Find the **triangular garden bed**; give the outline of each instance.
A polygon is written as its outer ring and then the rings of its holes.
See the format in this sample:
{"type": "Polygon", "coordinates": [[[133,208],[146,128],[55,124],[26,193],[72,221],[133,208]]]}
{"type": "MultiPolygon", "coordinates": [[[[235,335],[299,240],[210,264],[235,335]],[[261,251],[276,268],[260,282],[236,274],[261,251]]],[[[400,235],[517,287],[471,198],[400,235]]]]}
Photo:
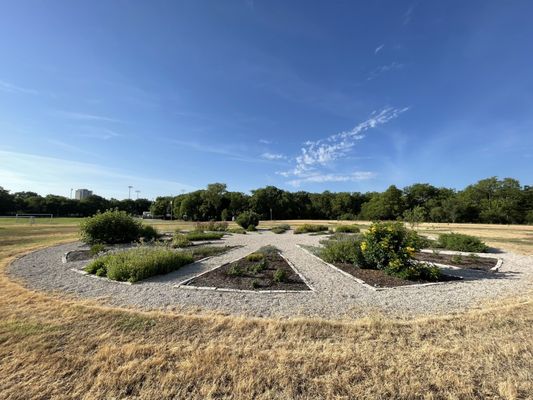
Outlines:
{"type": "Polygon", "coordinates": [[[191,287],[211,288],[237,290],[258,291],[307,291],[311,290],[298,273],[281,254],[277,248],[271,246],[267,246],[236,261],[225,264],[206,273],[200,275],[182,284],[191,287]]]}

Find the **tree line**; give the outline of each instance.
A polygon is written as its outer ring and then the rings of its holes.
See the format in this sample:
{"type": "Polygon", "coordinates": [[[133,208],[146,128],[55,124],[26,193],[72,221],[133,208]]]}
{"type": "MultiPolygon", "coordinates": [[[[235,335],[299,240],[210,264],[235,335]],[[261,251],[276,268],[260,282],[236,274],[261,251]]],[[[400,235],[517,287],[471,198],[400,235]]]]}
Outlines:
{"type": "Polygon", "coordinates": [[[11,193],[0,186],[0,215],[31,214],[52,214],[58,217],[84,217],[94,215],[99,211],[103,211],[116,208],[127,212],[133,215],[142,215],[143,211],[148,211],[152,203],[151,201],[147,199],[125,200],[107,199],[97,195],[90,196],[81,200],[71,199],[63,196],[53,195],[41,196],[34,192],[27,191],[11,193]]]}
{"type": "Polygon", "coordinates": [[[152,216],[200,221],[215,220],[229,220],[248,209],[260,214],[262,219],[309,219],[380,220],[405,220],[413,222],[452,222],[512,224],[533,224],[533,186],[522,186],[518,180],[510,178],[500,179],[492,177],[468,186],[462,190],[436,187],[426,183],[419,183],[400,189],[393,185],[383,192],[332,192],[312,193],[303,191],[291,192],[271,186],[252,190],[250,195],[239,192],[228,191],[224,183],[211,183],[204,189],[175,196],[158,197],[153,203],[146,199],[126,200],[107,199],[94,195],[80,201],[53,195],[43,197],[33,192],[18,192],[12,194],[0,187],[0,215],[8,215],[18,213],[51,213],[57,216],[87,216],[111,208],[117,208],[135,215],[141,215],[143,211],[150,210],[152,216]]]}

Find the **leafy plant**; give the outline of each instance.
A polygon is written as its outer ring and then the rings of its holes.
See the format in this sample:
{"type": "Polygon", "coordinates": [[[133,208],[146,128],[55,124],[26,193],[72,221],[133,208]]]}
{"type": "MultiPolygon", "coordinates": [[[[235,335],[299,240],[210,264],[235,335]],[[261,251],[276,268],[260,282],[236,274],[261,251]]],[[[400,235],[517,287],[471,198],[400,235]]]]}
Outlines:
{"type": "Polygon", "coordinates": [[[255,279],[253,279],[251,283],[253,289],[257,289],[258,288],[261,286],[259,280],[255,279]]]}
{"type": "Polygon", "coordinates": [[[257,274],[261,272],[266,269],[267,265],[266,260],[262,259],[261,261],[249,267],[249,271],[254,274],[257,274]]]}
{"type": "Polygon", "coordinates": [[[252,232],[257,231],[256,226],[252,224],[248,226],[247,229],[248,232],[252,232]]]}
{"type": "Polygon", "coordinates": [[[277,269],[273,274],[273,281],[278,283],[285,282],[287,279],[287,272],[283,269],[277,269]]]}
{"type": "Polygon", "coordinates": [[[327,225],[309,224],[304,224],[302,225],[297,227],[294,231],[295,234],[310,233],[314,233],[328,231],[328,228],[329,229],[327,225]]]}
{"type": "Polygon", "coordinates": [[[182,248],[187,247],[192,245],[191,241],[189,240],[185,234],[177,233],[175,233],[173,239],[172,245],[175,247],[182,248]]]}
{"type": "Polygon", "coordinates": [[[488,246],[476,237],[468,235],[456,233],[446,233],[440,235],[437,243],[438,247],[440,247],[449,250],[468,252],[485,252],[488,250],[488,246]]]}
{"type": "Polygon", "coordinates": [[[190,241],[199,241],[216,240],[220,240],[224,235],[223,233],[211,232],[210,232],[191,231],[186,234],[186,238],[190,241]]]}
{"type": "Polygon", "coordinates": [[[325,246],[320,251],[320,256],[324,261],[332,263],[343,263],[358,264],[363,260],[361,248],[361,239],[350,235],[344,235],[342,236],[337,236],[328,240],[320,242],[325,246]]]}
{"type": "Polygon", "coordinates": [[[463,262],[463,257],[461,255],[457,254],[458,255],[454,255],[451,257],[451,261],[454,263],[455,263],[459,264],[463,262]]]}
{"type": "Polygon", "coordinates": [[[191,263],[193,260],[191,253],[178,252],[163,248],[136,248],[133,249],[107,255],[101,257],[89,264],[85,269],[88,273],[97,274],[100,276],[106,276],[110,279],[120,281],[136,282],[158,274],[164,274],[178,269],[184,265],[191,263]]]}
{"type": "Polygon", "coordinates": [[[207,222],[197,222],[195,225],[195,231],[216,231],[223,232],[227,231],[228,227],[228,223],[225,221],[218,222],[216,221],[211,221],[207,222]]]}
{"type": "Polygon", "coordinates": [[[141,231],[140,234],[141,238],[146,241],[152,241],[158,239],[160,235],[156,228],[150,225],[142,225],[141,231]]]}
{"type": "Polygon", "coordinates": [[[80,232],[81,240],[86,243],[91,244],[101,243],[105,244],[130,243],[138,240],[141,236],[143,229],[142,223],[131,216],[124,211],[108,210],[102,213],[98,213],[91,217],[87,218],[80,223],[80,232]]]}
{"type": "Polygon", "coordinates": [[[238,265],[233,265],[228,269],[227,274],[230,276],[243,276],[244,274],[244,270],[238,265]]]}
{"type": "Polygon", "coordinates": [[[264,259],[264,254],[263,254],[259,252],[255,252],[246,256],[245,258],[247,261],[254,262],[260,261],[264,259]]]}
{"type": "Polygon", "coordinates": [[[282,234],[286,232],[288,230],[290,230],[290,225],[286,224],[282,224],[284,225],[279,225],[272,228],[271,231],[276,234],[282,234]]]}
{"type": "Polygon", "coordinates": [[[93,244],[90,248],[90,254],[93,256],[95,256],[106,251],[106,248],[104,244],[100,243],[95,243],[97,244],[93,244]]]}
{"type": "Polygon", "coordinates": [[[249,230],[250,226],[256,227],[259,223],[260,215],[252,211],[244,211],[238,215],[236,219],[236,223],[241,226],[241,227],[249,230]]]}

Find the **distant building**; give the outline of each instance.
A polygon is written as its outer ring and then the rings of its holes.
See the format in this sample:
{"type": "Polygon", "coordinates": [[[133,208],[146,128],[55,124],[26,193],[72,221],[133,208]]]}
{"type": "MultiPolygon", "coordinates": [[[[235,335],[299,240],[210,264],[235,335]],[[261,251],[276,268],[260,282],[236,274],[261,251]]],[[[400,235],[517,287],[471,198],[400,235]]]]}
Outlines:
{"type": "Polygon", "coordinates": [[[75,192],[75,199],[80,200],[82,200],[94,194],[93,193],[93,192],[87,189],[77,189],[75,192]]]}

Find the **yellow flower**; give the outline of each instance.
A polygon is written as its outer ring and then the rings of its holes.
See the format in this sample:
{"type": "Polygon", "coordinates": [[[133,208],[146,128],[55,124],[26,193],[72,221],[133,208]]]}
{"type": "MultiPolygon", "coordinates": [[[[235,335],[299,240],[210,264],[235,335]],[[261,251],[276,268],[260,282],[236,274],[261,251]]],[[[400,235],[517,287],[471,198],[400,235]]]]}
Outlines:
{"type": "Polygon", "coordinates": [[[406,246],[406,250],[409,255],[412,256],[415,254],[415,249],[412,247],[408,246],[407,248],[406,246]]]}
{"type": "Polygon", "coordinates": [[[363,241],[360,246],[361,250],[364,252],[367,248],[367,242],[363,241]]]}

